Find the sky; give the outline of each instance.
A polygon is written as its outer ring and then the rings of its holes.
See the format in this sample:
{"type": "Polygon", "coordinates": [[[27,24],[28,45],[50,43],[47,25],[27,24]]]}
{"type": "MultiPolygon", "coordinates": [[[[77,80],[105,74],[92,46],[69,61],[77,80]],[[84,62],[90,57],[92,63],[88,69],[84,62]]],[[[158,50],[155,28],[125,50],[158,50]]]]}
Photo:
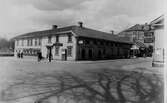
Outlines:
{"type": "Polygon", "coordinates": [[[0,37],[4,37],[9,39],[15,36],[29,32],[41,30],[51,29],[52,25],[58,25],[58,27],[73,25],[77,25],[78,21],[82,21],[84,26],[87,27],[107,32],[114,30],[116,34],[117,33],[132,26],[136,24],[143,24],[151,21],[164,13],[164,0],[0,0],[0,37]]]}

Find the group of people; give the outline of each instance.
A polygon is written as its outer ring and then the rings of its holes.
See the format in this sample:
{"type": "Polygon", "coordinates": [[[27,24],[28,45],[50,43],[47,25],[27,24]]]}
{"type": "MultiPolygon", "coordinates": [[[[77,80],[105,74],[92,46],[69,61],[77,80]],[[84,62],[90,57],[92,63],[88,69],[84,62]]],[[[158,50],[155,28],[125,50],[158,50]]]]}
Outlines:
{"type": "Polygon", "coordinates": [[[17,55],[18,58],[23,58],[23,52],[18,52],[17,55]]]}
{"type": "MultiPolygon", "coordinates": [[[[39,63],[42,59],[43,59],[41,51],[38,51],[37,54],[37,59],[39,63]]],[[[17,58],[23,58],[23,52],[18,52],[17,54],[17,58]]],[[[53,58],[52,59],[52,54],[50,53],[48,53],[47,57],[50,63],[51,61],[53,58]]]]}

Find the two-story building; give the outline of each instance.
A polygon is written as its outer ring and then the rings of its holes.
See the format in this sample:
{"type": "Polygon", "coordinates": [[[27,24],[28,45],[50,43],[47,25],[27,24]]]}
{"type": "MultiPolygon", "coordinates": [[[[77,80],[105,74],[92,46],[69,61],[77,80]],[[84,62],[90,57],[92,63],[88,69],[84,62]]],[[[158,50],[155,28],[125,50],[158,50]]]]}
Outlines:
{"type": "Polygon", "coordinates": [[[53,25],[52,29],[48,30],[33,32],[20,35],[14,38],[15,42],[15,57],[19,52],[23,52],[24,56],[33,56],[37,55],[37,52],[41,51],[44,58],[47,58],[49,52],[51,52],[52,56],[53,59],[62,60],[89,60],[106,59],[119,58],[128,57],[130,48],[131,48],[132,44],[132,43],[124,38],[121,38],[115,35],[111,35],[111,34],[95,30],[89,28],[83,27],[82,23],[78,23],[80,24],[77,26],[72,26],[62,27],[60,28],[56,26],[58,25],[53,25]]]}

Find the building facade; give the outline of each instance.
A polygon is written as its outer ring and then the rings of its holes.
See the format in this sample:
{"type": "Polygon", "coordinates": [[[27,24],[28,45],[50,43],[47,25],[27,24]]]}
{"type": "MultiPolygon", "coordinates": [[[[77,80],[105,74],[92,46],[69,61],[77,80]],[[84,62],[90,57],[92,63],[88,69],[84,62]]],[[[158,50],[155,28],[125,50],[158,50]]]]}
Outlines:
{"type": "Polygon", "coordinates": [[[164,41],[165,43],[164,39],[165,35],[164,26],[164,15],[161,16],[150,22],[150,24],[149,24],[152,28],[153,29],[149,32],[152,32],[154,35],[154,42],[155,40],[154,45],[153,60],[153,61],[152,65],[155,66],[164,66],[165,56],[165,46],[164,41]]]}
{"type": "Polygon", "coordinates": [[[119,58],[123,58],[128,57],[130,48],[131,48],[132,44],[132,43],[123,38],[119,38],[118,36],[113,35],[103,32],[83,27],[81,23],[79,26],[69,26],[61,28],[58,28],[55,24],[52,29],[48,30],[34,32],[21,35],[18,36],[14,38],[15,42],[15,55],[16,57],[19,52],[23,52],[24,57],[25,56],[36,56],[39,51],[41,52],[43,57],[47,58],[49,53],[51,53],[53,59],[62,60],[91,60],[106,59],[119,58]]]}
{"type": "Polygon", "coordinates": [[[154,36],[152,31],[149,30],[151,29],[150,26],[149,27],[147,23],[143,25],[137,24],[119,33],[118,34],[119,37],[125,37],[129,38],[130,41],[134,43],[134,46],[135,44],[137,48],[132,48],[132,50],[138,51],[135,54],[139,56],[143,56],[147,55],[148,56],[152,56],[152,54],[153,50],[152,50],[154,42],[154,36]]]}
{"type": "Polygon", "coordinates": [[[137,24],[119,33],[118,32],[118,36],[123,37],[127,37],[131,40],[130,41],[134,42],[138,41],[136,42],[140,42],[143,43],[146,47],[147,45],[147,47],[151,45],[152,46],[153,46],[154,38],[153,32],[150,32],[150,27],[146,25],[148,25],[147,23],[143,25],[137,24]]]}

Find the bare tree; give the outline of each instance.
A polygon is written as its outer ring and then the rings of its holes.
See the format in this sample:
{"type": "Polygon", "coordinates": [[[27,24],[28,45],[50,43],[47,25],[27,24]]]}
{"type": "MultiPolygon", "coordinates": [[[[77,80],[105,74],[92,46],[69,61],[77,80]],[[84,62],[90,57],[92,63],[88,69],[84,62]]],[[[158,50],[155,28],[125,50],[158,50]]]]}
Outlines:
{"type": "MultiPolygon", "coordinates": [[[[6,101],[18,99],[26,97],[34,96],[38,97],[35,102],[36,103],[42,103],[52,97],[56,97],[57,99],[62,98],[63,98],[67,99],[66,103],[68,103],[68,101],[73,100],[73,102],[80,103],[162,103],[163,101],[163,79],[161,78],[157,75],[152,73],[148,74],[141,72],[125,71],[121,70],[101,69],[97,69],[95,70],[88,70],[81,73],[76,74],[69,72],[64,71],[64,72],[57,72],[47,74],[45,73],[29,73],[28,76],[24,77],[17,78],[17,82],[14,83],[7,88],[1,93],[2,95],[2,99],[6,101]]],[[[61,101],[58,102],[61,103],[61,101]]]]}

